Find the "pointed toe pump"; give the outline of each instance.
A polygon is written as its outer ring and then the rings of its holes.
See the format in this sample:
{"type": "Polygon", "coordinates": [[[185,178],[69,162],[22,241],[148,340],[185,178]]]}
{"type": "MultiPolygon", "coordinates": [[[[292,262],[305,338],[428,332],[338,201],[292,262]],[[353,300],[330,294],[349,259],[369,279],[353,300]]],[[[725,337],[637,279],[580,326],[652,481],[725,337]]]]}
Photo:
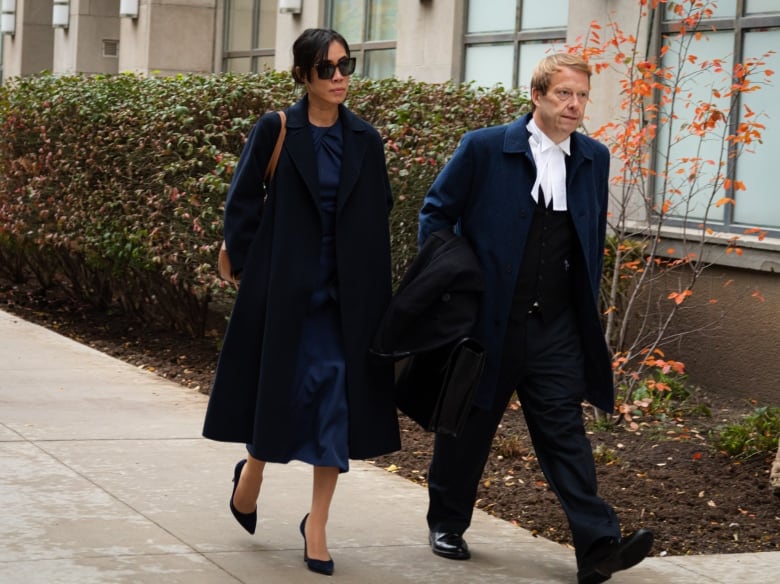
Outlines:
{"type": "Polygon", "coordinates": [[[247,459],[243,459],[235,465],[233,481],[234,484],[230,500],[230,509],[233,515],[238,522],[245,530],[251,534],[255,534],[257,519],[257,510],[250,513],[242,513],[236,509],[233,501],[243,467],[247,463],[247,459]]]}
{"type": "Polygon", "coordinates": [[[308,557],[305,530],[306,521],[309,515],[307,512],[300,524],[300,532],[304,539],[304,561],[310,571],[321,574],[331,576],[334,572],[334,563],[332,559],[326,560],[321,560],[310,558],[308,557]]]}

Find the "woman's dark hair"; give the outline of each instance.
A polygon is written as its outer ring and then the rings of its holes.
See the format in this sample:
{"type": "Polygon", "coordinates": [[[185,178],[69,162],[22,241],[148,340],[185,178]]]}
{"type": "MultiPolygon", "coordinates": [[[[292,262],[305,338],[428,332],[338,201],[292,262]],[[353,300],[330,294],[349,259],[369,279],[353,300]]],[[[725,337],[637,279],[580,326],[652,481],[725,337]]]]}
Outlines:
{"type": "Polygon", "coordinates": [[[305,30],[296,40],[293,45],[293,58],[292,75],[296,83],[302,84],[309,78],[313,66],[327,58],[330,45],[334,40],[341,44],[349,57],[350,53],[349,45],[344,37],[333,29],[310,28],[305,30]]]}

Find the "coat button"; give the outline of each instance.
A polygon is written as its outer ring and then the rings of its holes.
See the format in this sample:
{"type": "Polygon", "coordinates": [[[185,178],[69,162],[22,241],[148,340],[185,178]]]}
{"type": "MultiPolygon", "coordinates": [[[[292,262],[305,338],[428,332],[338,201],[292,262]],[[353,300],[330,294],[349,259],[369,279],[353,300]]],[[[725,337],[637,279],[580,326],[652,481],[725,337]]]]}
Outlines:
{"type": "Polygon", "coordinates": [[[448,292],[446,292],[441,295],[441,300],[444,302],[449,302],[451,299],[451,294],[448,292]]]}

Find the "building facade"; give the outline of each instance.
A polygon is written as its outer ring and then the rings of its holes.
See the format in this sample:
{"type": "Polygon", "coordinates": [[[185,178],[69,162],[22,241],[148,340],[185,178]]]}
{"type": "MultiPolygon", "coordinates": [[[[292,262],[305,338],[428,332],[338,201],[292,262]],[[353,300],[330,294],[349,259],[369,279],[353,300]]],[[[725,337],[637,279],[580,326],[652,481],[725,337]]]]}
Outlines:
{"type": "MultiPolygon", "coordinates": [[[[394,76],[428,82],[466,81],[485,86],[527,87],[531,70],[540,57],[592,33],[591,22],[613,22],[639,36],[639,45],[647,47],[646,58],[670,59],[674,56],[657,54],[660,36],[671,31],[672,3],[660,5],[640,29],[634,31],[641,10],[639,0],[283,0],[2,0],[1,78],[5,79],[48,71],[56,73],[171,75],[181,72],[258,72],[265,68],[290,69],[292,41],[307,27],[332,26],[346,36],[358,61],[358,74],[374,78],[394,76]]],[[[756,387],[770,389],[780,372],[780,197],[775,194],[770,171],[780,140],[780,119],[772,116],[773,105],[780,101],[780,82],[768,81],[760,91],[742,98],[751,111],[766,113],[761,145],[737,163],[725,163],[730,181],[749,185],[748,191],[731,193],[735,203],[716,208],[716,218],[707,204],[695,198],[678,222],[671,221],[659,235],[665,246],[681,255],[690,252],[680,243],[691,219],[704,218],[714,227],[712,243],[703,250],[713,264],[702,286],[718,293],[719,301],[740,307],[727,315],[717,330],[686,337],[674,351],[699,383],[751,397],[756,387]],[[739,233],[741,254],[724,253],[723,240],[739,233]],[[754,289],[764,301],[753,301],[745,293],[754,289]],[[743,235],[747,227],[756,227],[760,235],[743,235]]],[[[702,59],[723,59],[724,68],[747,56],[760,55],[780,45],[780,3],[776,0],[719,0],[700,29],[706,32],[706,42],[694,37],[694,52],[702,59]]],[[[593,129],[620,117],[620,80],[608,73],[594,76],[586,126],[593,129]]],[[[706,329],[707,312],[691,310],[681,326],[687,330],[706,329]]],[[[680,158],[693,154],[685,144],[675,144],[672,153],[680,158]]],[[[637,204],[634,219],[640,224],[647,221],[646,208],[637,204]]],[[[692,91],[710,92],[711,82],[701,77],[692,91]]],[[[671,140],[674,122],[661,128],[660,139],[671,140]]],[[[770,55],[766,67],[780,71],[780,56],[770,55]]]]}

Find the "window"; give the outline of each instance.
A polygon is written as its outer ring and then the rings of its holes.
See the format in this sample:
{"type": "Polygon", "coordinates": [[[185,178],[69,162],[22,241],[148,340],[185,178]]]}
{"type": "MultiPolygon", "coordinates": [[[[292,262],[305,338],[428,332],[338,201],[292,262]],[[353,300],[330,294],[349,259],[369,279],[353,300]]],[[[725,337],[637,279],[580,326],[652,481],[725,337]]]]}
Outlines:
{"type": "Polygon", "coordinates": [[[224,25],[223,71],[240,73],[259,72],[274,67],[277,0],[226,0],[224,25]]]}
{"type": "MultiPolygon", "coordinates": [[[[685,130],[689,118],[688,111],[676,105],[676,118],[659,128],[659,152],[668,151],[668,157],[658,154],[654,165],[659,173],[665,170],[670,176],[675,169],[668,168],[667,161],[699,159],[716,163],[703,163],[701,170],[704,180],[699,182],[705,185],[720,174],[736,184],[745,184],[745,190],[724,189],[711,199],[711,192],[692,193],[685,208],[673,208],[670,215],[680,221],[687,220],[694,226],[706,216],[711,227],[725,231],[741,232],[747,227],[760,227],[775,235],[780,234],[780,198],[776,194],[771,173],[780,143],[780,120],[771,114],[780,99],[780,83],[776,75],[769,78],[753,78],[753,82],[761,82],[761,90],[742,94],[734,127],[743,120],[747,106],[765,127],[762,131],[761,142],[750,145],[736,160],[722,149],[723,137],[713,137],[703,141],[685,130]],[[735,202],[717,207],[712,202],[730,196],[735,202]]],[[[728,107],[728,103],[712,91],[729,83],[733,64],[751,58],[757,58],[780,45],[780,5],[773,1],[761,0],[721,1],[711,17],[701,23],[699,37],[691,30],[689,54],[697,56],[699,60],[723,59],[724,74],[705,71],[687,61],[681,68],[682,75],[688,79],[687,85],[676,87],[695,101],[705,100],[720,108],[728,107]],[[744,6],[744,14],[739,14],[737,9],[744,6]]],[[[780,71],[780,56],[773,54],[766,59],[766,69],[780,71]]],[[[662,58],[664,64],[675,64],[679,56],[670,50],[662,58]]],[[[656,199],[661,197],[659,179],[656,183],[656,199]]],[[[671,30],[671,22],[662,27],[662,33],[671,30]]]]}
{"type": "Polygon", "coordinates": [[[357,74],[374,79],[393,77],[395,73],[397,14],[398,0],[330,0],[328,11],[329,26],[343,35],[349,44],[352,56],[357,58],[357,74]]]}
{"type": "Polygon", "coordinates": [[[535,65],[545,54],[556,50],[565,42],[568,17],[569,0],[546,0],[542,2],[530,0],[471,0],[468,4],[465,38],[465,56],[463,81],[472,82],[479,86],[491,86],[499,84],[513,88],[527,88],[530,83],[530,76],[535,65]]]}

